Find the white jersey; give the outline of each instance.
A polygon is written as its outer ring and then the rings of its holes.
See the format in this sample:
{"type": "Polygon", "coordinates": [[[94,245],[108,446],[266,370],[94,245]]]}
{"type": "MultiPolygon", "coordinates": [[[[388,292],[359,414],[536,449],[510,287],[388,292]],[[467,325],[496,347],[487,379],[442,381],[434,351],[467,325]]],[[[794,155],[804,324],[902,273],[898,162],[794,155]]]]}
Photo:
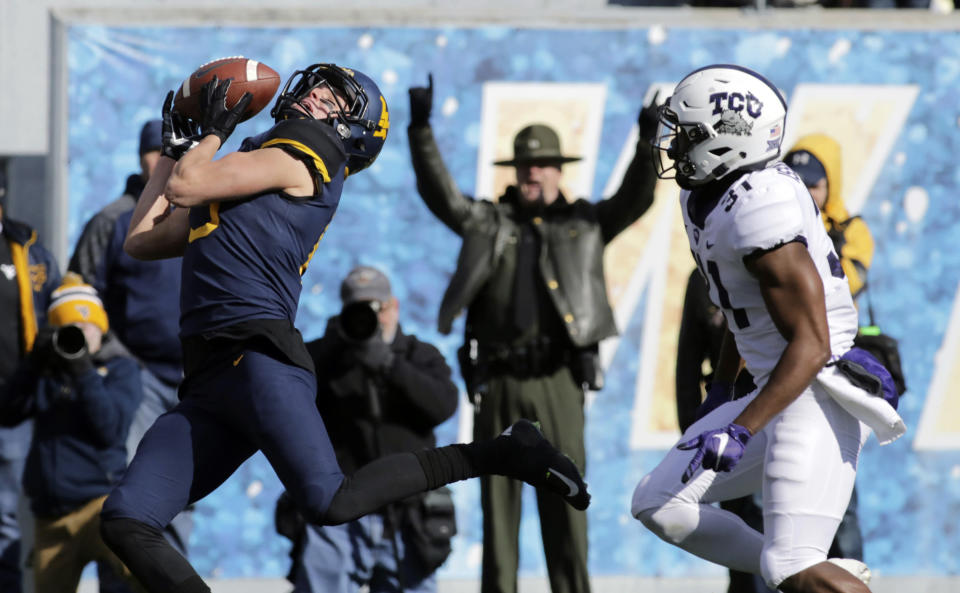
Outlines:
{"type": "Polygon", "coordinates": [[[758,281],[745,267],[744,258],[759,251],[770,250],[795,240],[805,244],[823,283],[832,354],[839,355],[850,349],[858,328],[858,316],[850,295],[848,284],[818,210],[807,189],[793,171],[780,161],[768,168],[742,175],[704,216],[704,204],[697,204],[702,220],[694,221],[689,207],[690,191],[681,192],[680,200],[690,247],[701,273],[706,279],[711,300],[722,309],[741,355],[758,386],[762,386],[779,360],[787,343],[777,329],[764,303],[758,281]]]}

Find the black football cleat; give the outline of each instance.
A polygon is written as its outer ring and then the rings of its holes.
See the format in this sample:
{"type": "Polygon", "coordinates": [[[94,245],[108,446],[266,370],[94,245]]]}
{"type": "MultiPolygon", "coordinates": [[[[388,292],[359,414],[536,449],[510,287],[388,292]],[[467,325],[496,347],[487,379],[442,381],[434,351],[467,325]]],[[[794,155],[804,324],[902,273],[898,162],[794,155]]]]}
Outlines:
{"type": "Polygon", "coordinates": [[[585,510],[589,505],[591,497],[587,490],[587,486],[573,460],[556,449],[544,436],[532,421],[521,419],[505,430],[496,440],[502,440],[500,465],[503,470],[496,473],[524,481],[537,488],[542,488],[556,493],[563,497],[566,502],[578,510],[585,510]]]}

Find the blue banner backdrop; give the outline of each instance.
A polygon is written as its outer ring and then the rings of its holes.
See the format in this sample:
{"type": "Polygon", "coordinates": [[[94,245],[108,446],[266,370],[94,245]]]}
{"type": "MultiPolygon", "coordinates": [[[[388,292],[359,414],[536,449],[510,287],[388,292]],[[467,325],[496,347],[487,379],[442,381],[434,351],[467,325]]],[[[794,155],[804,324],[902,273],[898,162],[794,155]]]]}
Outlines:
{"type": "MultiPolygon", "coordinates": [[[[914,445],[940,345],[949,341],[946,334],[960,274],[960,252],[948,247],[960,222],[957,98],[960,94],[960,36],[955,32],[664,29],[614,30],[363,28],[104,27],[83,25],[69,28],[69,225],[71,245],[87,219],[121,192],[126,175],[138,169],[137,138],[142,122],[159,116],[162,98],[198,65],[221,56],[244,55],[268,63],[286,79],[297,67],[327,60],[362,70],[378,80],[390,106],[392,128],[384,151],[372,169],[348,180],[339,211],[306,274],[298,324],[307,340],[321,335],[327,317],[339,310],[338,284],[357,262],[380,266],[392,276],[405,329],[439,346],[454,369],[461,325],[448,337],[436,333],[436,312],[459,249],[459,239],[433,218],[417,195],[406,144],[407,87],[424,84],[429,71],[436,80],[434,126],[448,166],[461,187],[469,194],[477,182],[483,84],[490,81],[588,83],[606,86],[592,195],[601,196],[649,86],[655,82],[675,81],[694,68],[713,63],[738,63],[762,72],[789,95],[801,84],[860,85],[914,85],[920,90],[901,129],[891,131],[894,145],[884,156],[861,211],[879,244],[872,272],[873,306],[886,331],[900,338],[910,390],[899,408],[911,429],[907,437],[881,450],[872,438],[863,454],[858,482],[867,561],[877,573],[946,575],[959,573],[960,454],[949,448],[918,450],[914,445]]],[[[608,387],[598,394],[587,416],[588,476],[595,498],[590,510],[591,569],[595,575],[720,575],[723,570],[658,541],[629,515],[629,501],[635,482],[661,458],[662,451],[631,447],[628,439],[644,319],[646,293],[631,316],[610,366],[608,387]]],[[[190,557],[202,574],[215,577],[278,576],[287,573],[289,545],[272,529],[273,506],[281,486],[263,457],[258,454],[198,507],[190,557]]],[[[441,576],[470,578],[479,575],[479,487],[472,482],[456,485],[460,534],[441,576]]],[[[528,575],[545,573],[533,500],[528,493],[522,533],[521,572],[528,575]]],[[[228,148],[271,123],[265,110],[231,137],[228,148]]],[[[458,437],[456,418],[442,427],[440,441],[451,442],[458,437]]],[[[955,423],[938,429],[957,432],[955,423]]]]}

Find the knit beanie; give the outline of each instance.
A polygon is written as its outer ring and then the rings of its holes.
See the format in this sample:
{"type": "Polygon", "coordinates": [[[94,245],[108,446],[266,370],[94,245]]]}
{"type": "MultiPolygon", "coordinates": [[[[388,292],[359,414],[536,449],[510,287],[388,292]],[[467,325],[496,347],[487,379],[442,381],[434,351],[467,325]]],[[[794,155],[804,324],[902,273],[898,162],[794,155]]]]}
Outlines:
{"type": "Polygon", "coordinates": [[[82,277],[74,273],[68,273],[59,287],[51,293],[51,302],[47,311],[49,325],[56,327],[82,322],[89,322],[95,324],[104,334],[108,328],[108,320],[106,312],[95,288],[83,282],[82,277]]]}
{"type": "Polygon", "coordinates": [[[157,119],[146,122],[143,126],[141,130],[139,145],[139,156],[143,156],[146,152],[161,150],[162,144],[162,120],[157,119]]]}

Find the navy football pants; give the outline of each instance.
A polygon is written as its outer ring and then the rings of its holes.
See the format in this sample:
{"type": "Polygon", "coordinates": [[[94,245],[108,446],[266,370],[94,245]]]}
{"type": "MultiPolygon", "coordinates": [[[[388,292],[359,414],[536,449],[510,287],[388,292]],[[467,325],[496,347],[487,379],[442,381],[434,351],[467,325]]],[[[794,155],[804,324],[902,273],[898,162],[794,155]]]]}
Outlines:
{"type": "Polygon", "coordinates": [[[158,419],[143,438],[128,471],[104,504],[103,518],[129,518],[162,530],[188,504],[204,497],[220,485],[255,451],[262,450],[283,484],[306,516],[321,517],[344,479],[323,423],[315,405],[316,389],[315,376],[305,369],[281,362],[258,352],[246,351],[238,360],[226,363],[190,379],[184,387],[182,402],[158,419]]]}

